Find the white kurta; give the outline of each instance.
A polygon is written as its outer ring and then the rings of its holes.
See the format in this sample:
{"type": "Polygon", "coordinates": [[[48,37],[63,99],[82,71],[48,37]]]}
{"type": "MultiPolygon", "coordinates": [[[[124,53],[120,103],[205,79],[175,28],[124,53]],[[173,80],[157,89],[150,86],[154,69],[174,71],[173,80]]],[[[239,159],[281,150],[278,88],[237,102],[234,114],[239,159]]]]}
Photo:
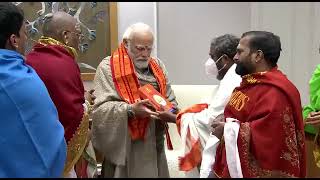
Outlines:
{"type": "MultiPolygon", "coordinates": [[[[226,154],[228,170],[229,170],[230,177],[235,178],[243,178],[243,177],[240,160],[237,143],[238,136],[240,125],[239,121],[235,119],[231,118],[226,118],[226,121],[223,134],[225,143],[226,154]]],[[[203,157],[200,170],[200,178],[205,178],[209,177],[210,174],[213,174],[212,169],[213,164],[214,166],[215,160],[215,156],[217,148],[220,142],[218,138],[210,133],[210,137],[203,151],[203,157]]]]}
{"type": "MultiPolygon", "coordinates": [[[[181,121],[181,136],[182,142],[185,148],[185,153],[189,153],[190,149],[187,144],[187,130],[189,127],[191,135],[195,139],[200,139],[202,150],[206,145],[206,141],[207,143],[211,130],[211,125],[216,119],[219,115],[223,114],[225,106],[228,102],[231,95],[235,87],[239,86],[242,80],[240,76],[235,73],[236,63],[229,68],[229,69],[222,80],[221,80],[219,84],[218,89],[211,97],[211,101],[207,109],[205,109],[198,113],[187,113],[182,116],[181,121]]],[[[196,167],[192,171],[197,172],[199,177],[199,173],[196,167]]]]}

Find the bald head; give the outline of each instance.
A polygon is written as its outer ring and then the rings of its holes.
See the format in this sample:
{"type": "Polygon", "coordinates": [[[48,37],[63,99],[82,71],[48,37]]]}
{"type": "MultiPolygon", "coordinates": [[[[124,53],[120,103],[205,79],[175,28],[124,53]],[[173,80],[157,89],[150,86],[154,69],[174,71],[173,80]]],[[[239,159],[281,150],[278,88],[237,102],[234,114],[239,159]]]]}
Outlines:
{"type": "Polygon", "coordinates": [[[68,31],[73,32],[76,30],[76,26],[77,22],[75,18],[66,12],[60,11],[57,12],[48,14],[45,18],[45,20],[43,26],[43,35],[49,37],[53,38],[59,41],[63,42],[65,41],[63,41],[65,37],[64,31],[68,31]]]}

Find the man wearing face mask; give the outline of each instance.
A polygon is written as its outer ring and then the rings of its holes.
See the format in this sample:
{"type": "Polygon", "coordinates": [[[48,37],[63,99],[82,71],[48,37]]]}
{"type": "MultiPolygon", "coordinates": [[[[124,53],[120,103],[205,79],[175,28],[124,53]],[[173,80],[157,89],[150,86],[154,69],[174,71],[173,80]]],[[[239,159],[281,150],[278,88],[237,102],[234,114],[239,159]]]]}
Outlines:
{"type": "Polygon", "coordinates": [[[64,130],[59,120],[57,111],[44,84],[32,67],[25,64],[23,56],[26,53],[24,48],[27,40],[24,16],[23,11],[10,2],[0,2],[0,101],[0,112],[1,122],[0,139],[1,143],[0,154],[0,178],[20,178],[41,177],[46,178],[61,177],[66,157],[66,143],[64,137],[64,130]]]}
{"type": "Polygon", "coordinates": [[[235,177],[239,178],[246,177],[306,177],[306,160],[304,128],[300,95],[297,89],[277,67],[277,62],[280,55],[281,47],[280,38],[276,35],[270,32],[262,31],[250,31],[243,34],[240,40],[234,60],[237,65],[236,69],[236,73],[242,76],[242,80],[241,85],[234,90],[224,112],[225,122],[216,122],[213,124],[214,130],[213,134],[217,137],[217,146],[215,160],[213,167],[214,174],[218,177],[235,177]]]}
{"type": "MultiPolygon", "coordinates": [[[[173,123],[177,123],[178,129],[185,148],[184,156],[179,159],[180,170],[185,171],[193,175],[199,176],[199,172],[198,168],[201,162],[201,154],[206,145],[206,143],[210,137],[211,125],[214,121],[220,121],[219,115],[223,114],[224,109],[234,88],[240,85],[241,77],[235,73],[236,66],[232,59],[236,53],[236,48],[239,42],[239,38],[230,34],[226,34],[215,38],[211,41],[209,56],[211,57],[206,61],[205,66],[206,74],[210,77],[220,80],[217,92],[212,96],[210,104],[197,104],[181,111],[177,116],[169,112],[158,112],[159,118],[173,123]],[[188,134],[190,131],[190,137],[188,134]],[[190,144],[187,142],[193,142],[190,144]]],[[[208,174],[207,170],[202,174],[208,174]]],[[[207,175],[201,175],[202,177],[207,175]]]]}
{"type": "Polygon", "coordinates": [[[164,148],[164,137],[165,129],[164,124],[153,117],[154,113],[150,107],[148,100],[140,100],[138,92],[138,88],[146,84],[150,84],[172,103],[177,105],[164,64],[158,59],[150,56],[153,48],[154,37],[150,27],[143,23],[137,23],[130,26],[124,34],[122,42],[116,51],[114,51],[111,57],[107,57],[99,64],[94,81],[95,88],[96,102],[93,112],[93,122],[92,126],[93,130],[92,138],[94,147],[98,149],[104,155],[103,172],[103,177],[149,177],[153,178],[162,177],[169,177],[168,168],[164,148]]]}
{"type": "Polygon", "coordinates": [[[86,93],[86,99],[84,89],[80,74],[80,70],[76,62],[78,45],[81,37],[80,27],[75,18],[64,12],[56,12],[56,13],[46,15],[43,27],[43,35],[34,46],[32,51],[26,56],[26,63],[33,67],[45,84],[54,103],[57,108],[59,114],[59,118],[65,129],[65,138],[67,142],[67,159],[63,175],[65,177],[77,177],[77,176],[74,170],[74,166],[82,154],[85,147],[86,147],[87,137],[89,133],[89,117],[88,119],[89,107],[91,106],[93,97],[88,93],[86,93]]]}

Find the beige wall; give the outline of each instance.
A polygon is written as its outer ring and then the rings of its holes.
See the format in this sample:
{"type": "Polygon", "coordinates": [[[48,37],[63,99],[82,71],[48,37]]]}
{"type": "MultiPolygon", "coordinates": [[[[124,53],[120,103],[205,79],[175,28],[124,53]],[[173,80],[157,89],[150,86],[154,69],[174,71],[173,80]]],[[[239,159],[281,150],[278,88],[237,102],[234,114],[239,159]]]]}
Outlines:
{"type": "Polygon", "coordinates": [[[308,82],[315,67],[319,61],[319,55],[318,51],[320,39],[320,3],[318,2],[216,2],[148,2],[144,3],[118,2],[119,37],[122,37],[125,27],[136,21],[142,21],[151,25],[158,40],[155,52],[165,63],[171,80],[173,84],[202,84],[206,85],[215,84],[219,82],[206,78],[204,71],[204,63],[207,57],[210,39],[213,37],[226,33],[233,33],[240,36],[242,32],[250,30],[266,30],[271,31],[279,35],[281,39],[283,51],[279,61],[279,67],[298,88],[301,94],[302,104],[308,104],[308,82]]]}
{"type": "Polygon", "coordinates": [[[319,64],[319,58],[320,26],[320,2],[254,2],[251,5],[251,30],[266,30],[271,31],[280,36],[282,44],[282,50],[283,50],[278,63],[279,67],[297,87],[300,93],[303,105],[309,103],[309,91],[308,82],[317,64],[319,64]]]}
{"type": "Polygon", "coordinates": [[[158,2],[158,18],[158,55],[164,62],[169,72],[169,76],[174,84],[217,84],[219,81],[210,79],[206,76],[204,69],[204,65],[209,56],[210,41],[214,37],[229,33],[239,36],[250,28],[250,2],[158,2]]]}

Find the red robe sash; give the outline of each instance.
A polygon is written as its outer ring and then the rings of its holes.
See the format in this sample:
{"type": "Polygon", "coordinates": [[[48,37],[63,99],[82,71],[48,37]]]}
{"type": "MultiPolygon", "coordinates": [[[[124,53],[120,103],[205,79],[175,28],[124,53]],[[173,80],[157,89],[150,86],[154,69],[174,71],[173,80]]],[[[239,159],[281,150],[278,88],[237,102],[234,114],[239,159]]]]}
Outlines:
{"type": "MultiPolygon", "coordinates": [[[[110,61],[111,68],[113,80],[116,89],[119,95],[123,100],[129,104],[132,104],[136,102],[140,99],[138,92],[140,85],[132,62],[125,49],[122,43],[117,50],[112,54],[110,61]]],[[[128,121],[129,130],[132,140],[144,139],[146,134],[146,130],[148,126],[150,121],[148,118],[140,119],[135,118],[128,121]]],[[[160,88],[160,93],[166,98],[166,78],[162,70],[156,62],[152,57],[149,62],[149,66],[155,76],[160,88]]],[[[168,127],[166,123],[165,125],[166,135],[168,148],[172,150],[172,146],[168,131],[168,127]]]]}
{"type": "MultiPolygon", "coordinates": [[[[306,154],[304,140],[304,128],[302,116],[302,110],[299,92],[293,84],[276,67],[269,71],[244,76],[241,85],[235,89],[224,111],[225,118],[234,118],[240,121],[240,128],[237,142],[243,177],[306,177],[306,154]]],[[[230,177],[226,159],[226,153],[224,143],[222,141],[217,150],[215,163],[213,167],[215,174],[219,177],[230,177]]]]}
{"type": "Polygon", "coordinates": [[[83,103],[85,102],[84,93],[84,89],[80,74],[80,70],[75,59],[76,55],[75,50],[54,39],[46,37],[41,37],[38,43],[34,46],[32,51],[26,56],[26,63],[34,68],[37,73],[46,86],[47,89],[57,109],[59,115],[59,119],[65,130],[65,138],[67,142],[67,157],[63,174],[65,177],[77,162],[85,148],[89,126],[89,119],[88,114],[84,112],[83,103]]]}
{"type": "Polygon", "coordinates": [[[46,86],[51,97],[57,109],[59,115],[59,119],[64,127],[65,129],[65,138],[68,143],[74,135],[81,122],[84,113],[84,109],[82,104],[85,102],[84,95],[84,89],[80,74],[80,70],[72,54],[71,54],[62,46],[58,44],[50,44],[52,43],[45,44],[41,43],[37,43],[33,48],[33,49],[26,57],[26,63],[34,68],[37,73],[46,86]]]}

